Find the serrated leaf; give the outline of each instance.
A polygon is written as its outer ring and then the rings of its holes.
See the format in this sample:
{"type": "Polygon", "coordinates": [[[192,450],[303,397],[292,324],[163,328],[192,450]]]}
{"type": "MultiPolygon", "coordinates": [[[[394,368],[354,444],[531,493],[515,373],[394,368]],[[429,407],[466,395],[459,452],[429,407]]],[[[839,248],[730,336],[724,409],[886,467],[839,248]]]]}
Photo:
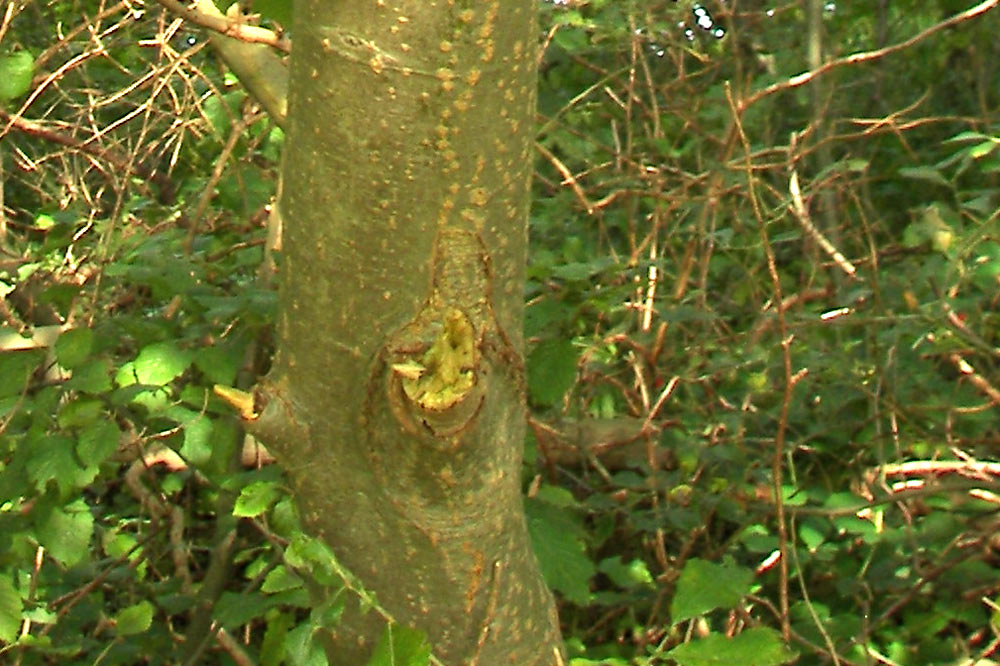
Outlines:
{"type": "Polygon", "coordinates": [[[233,515],[240,517],[253,517],[264,513],[279,496],[280,492],[277,482],[259,481],[250,484],[242,488],[234,506],[233,515]]]}
{"type": "Polygon", "coordinates": [[[142,633],[148,630],[152,623],[154,607],[149,601],[142,601],[134,605],[127,607],[118,612],[115,617],[115,624],[116,632],[121,636],[128,636],[142,633]]]}
{"type": "Polygon", "coordinates": [[[19,51],[14,53],[0,57],[0,102],[6,102],[21,96],[29,90],[34,72],[34,59],[28,51],[19,51]]]}
{"type": "Polygon", "coordinates": [[[136,379],[139,384],[150,385],[163,385],[173,380],[186,370],[191,362],[192,354],[186,350],[182,350],[172,343],[168,342],[151,344],[141,350],[133,365],[136,379]]]}
{"type": "Polygon", "coordinates": [[[681,666],[729,666],[735,664],[742,666],[778,666],[794,659],[797,655],[786,647],[774,630],[764,627],[751,628],[731,638],[715,632],[703,639],[681,644],[665,654],[681,666]]]}
{"type": "Polygon", "coordinates": [[[12,643],[16,638],[22,621],[23,603],[13,584],[5,574],[0,579],[0,643],[12,643]]]}
{"type": "Polygon", "coordinates": [[[595,573],[595,568],[586,553],[582,523],[573,512],[529,497],[525,505],[529,531],[544,579],[548,585],[569,600],[579,605],[586,605],[590,599],[589,581],[595,573]]]}
{"type": "Polygon", "coordinates": [[[94,333],[90,328],[79,328],[66,331],[60,335],[55,344],[56,358],[60,366],[69,369],[75,368],[83,364],[89,357],[93,348],[94,333]]]}
{"type": "Polygon", "coordinates": [[[428,666],[431,649],[426,636],[424,632],[401,625],[389,624],[383,632],[367,666],[428,666]]]}
{"type": "Polygon", "coordinates": [[[55,480],[61,489],[65,491],[73,487],[76,480],[82,469],[73,456],[74,444],[72,440],[67,437],[59,435],[50,435],[39,439],[36,444],[31,456],[26,463],[28,477],[39,491],[44,491],[46,485],[50,480],[55,480]]]}
{"type": "Polygon", "coordinates": [[[696,558],[687,561],[679,579],[671,608],[671,617],[674,624],[703,614],[720,607],[727,608],[735,606],[749,591],[753,578],[753,572],[749,569],[731,564],[719,564],[696,558]]]}
{"type": "Polygon", "coordinates": [[[542,406],[551,406],[560,401],[565,393],[574,383],[576,376],[576,368],[579,355],[578,351],[570,342],[563,340],[546,340],[538,344],[529,355],[527,369],[529,389],[533,403],[542,406]]]}
{"type": "Polygon", "coordinates": [[[89,465],[97,465],[105,461],[119,448],[120,430],[114,421],[108,420],[102,420],[90,424],[81,431],[77,440],[76,451],[80,460],[89,465]]]}
{"type": "Polygon", "coordinates": [[[62,508],[54,507],[37,526],[36,534],[40,544],[47,550],[49,554],[64,566],[73,566],[88,555],[90,539],[93,531],[94,519],[87,504],[81,499],[62,508]]]}

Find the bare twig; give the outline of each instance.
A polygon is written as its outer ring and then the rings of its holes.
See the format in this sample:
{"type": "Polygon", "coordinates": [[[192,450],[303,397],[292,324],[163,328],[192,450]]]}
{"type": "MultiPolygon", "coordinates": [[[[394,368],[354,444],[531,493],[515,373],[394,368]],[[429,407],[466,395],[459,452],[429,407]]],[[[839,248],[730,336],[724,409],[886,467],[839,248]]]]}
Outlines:
{"type": "Polygon", "coordinates": [[[772,84],[750,95],[735,106],[740,114],[750,106],[764,98],[780,91],[791,89],[805,84],[820,76],[840,67],[875,60],[908,48],[942,30],[980,15],[996,7],[1000,0],[986,0],[965,11],[955,15],[926,29],[906,40],[877,50],[855,53],[826,63],[820,67],[792,77],[784,81],[772,84]]]}
{"type": "Polygon", "coordinates": [[[186,6],[177,0],[156,0],[161,5],[185,20],[200,26],[214,31],[231,38],[250,43],[258,43],[273,47],[286,53],[291,51],[291,43],[287,38],[279,35],[271,30],[229,19],[220,12],[216,15],[190,8],[186,6]]]}

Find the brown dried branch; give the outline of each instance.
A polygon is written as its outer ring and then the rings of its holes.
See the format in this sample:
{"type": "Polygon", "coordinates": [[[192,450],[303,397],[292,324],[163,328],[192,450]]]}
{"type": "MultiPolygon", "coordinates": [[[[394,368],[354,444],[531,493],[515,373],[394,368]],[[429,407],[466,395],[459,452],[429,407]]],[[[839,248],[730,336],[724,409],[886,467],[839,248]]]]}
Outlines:
{"type": "Polygon", "coordinates": [[[942,30],[985,13],[997,6],[1000,0],[986,0],[965,11],[955,15],[926,29],[906,40],[877,50],[856,53],[828,62],[817,68],[792,77],[784,81],[772,84],[754,93],[737,103],[736,107],[740,115],[750,106],[764,98],[778,92],[801,86],[824,74],[841,67],[876,60],[908,48],[942,30]]]}
{"type": "Polygon", "coordinates": [[[223,35],[243,42],[264,44],[289,54],[291,48],[291,43],[286,37],[279,35],[271,30],[252,25],[228,18],[220,13],[215,15],[187,7],[177,0],[157,0],[158,3],[185,20],[223,35]]]}

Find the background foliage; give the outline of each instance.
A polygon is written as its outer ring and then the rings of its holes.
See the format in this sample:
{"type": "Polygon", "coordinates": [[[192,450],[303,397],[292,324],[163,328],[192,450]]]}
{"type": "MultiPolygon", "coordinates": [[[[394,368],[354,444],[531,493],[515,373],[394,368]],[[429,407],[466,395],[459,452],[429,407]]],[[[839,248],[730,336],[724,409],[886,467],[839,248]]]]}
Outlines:
{"type": "MultiPolygon", "coordinates": [[[[529,523],[544,573],[557,596],[572,664],[991,664],[1000,646],[998,506],[1000,117],[996,10],[962,18],[963,3],[709,2],[562,0],[542,5],[538,152],[526,326],[531,429],[524,473],[529,523]]],[[[279,470],[244,435],[211,386],[248,387],[267,368],[273,295],[263,240],[284,135],[255,107],[194,30],[155,5],[56,0],[12,5],[0,28],[2,214],[0,222],[0,658],[5,663],[323,663],[311,635],[335,620],[344,595],[367,594],[322,546],[301,534],[279,470]],[[307,581],[341,587],[328,608],[309,608],[307,581]]],[[[406,627],[390,626],[372,663],[427,664],[431,647],[406,627]]],[[[255,7],[272,27],[288,6],[273,2],[255,7]]]]}

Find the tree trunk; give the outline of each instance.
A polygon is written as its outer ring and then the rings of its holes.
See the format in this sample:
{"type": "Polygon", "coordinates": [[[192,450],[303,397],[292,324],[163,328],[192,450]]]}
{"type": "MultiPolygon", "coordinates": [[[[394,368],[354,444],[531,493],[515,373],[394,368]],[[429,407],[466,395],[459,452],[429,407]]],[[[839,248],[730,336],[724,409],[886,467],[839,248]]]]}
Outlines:
{"type": "MultiPolygon", "coordinates": [[[[304,0],[296,3],[282,209],[284,229],[276,364],[256,392],[264,411],[253,428],[285,465],[308,531],[322,538],[396,621],[427,632],[435,655],[446,665],[557,664],[561,645],[552,597],[542,581],[527,533],[519,488],[523,430],[522,304],[536,71],[536,26],[533,0],[479,2],[336,2],[304,0]]],[[[328,638],[331,664],[364,665],[386,622],[352,602],[328,638]]]]}

